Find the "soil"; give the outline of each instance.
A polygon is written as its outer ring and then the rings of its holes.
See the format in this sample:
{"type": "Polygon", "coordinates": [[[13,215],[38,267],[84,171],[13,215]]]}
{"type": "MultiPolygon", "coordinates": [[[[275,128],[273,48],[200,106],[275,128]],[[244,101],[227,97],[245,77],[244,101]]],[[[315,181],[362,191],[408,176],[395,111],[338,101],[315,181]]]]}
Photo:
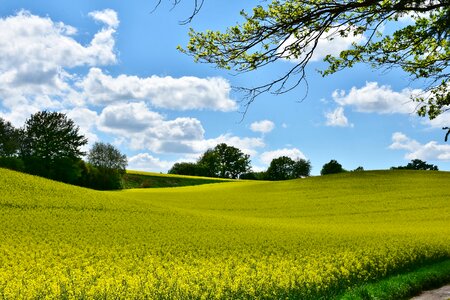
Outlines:
{"type": "Polygon", "coordinates": [[[449,300],[450,298],[450,285],[445,286],[438,289],[427,291],[422,292],[421,294],[413,298],[410,299],[413,300],[449,300]]]}

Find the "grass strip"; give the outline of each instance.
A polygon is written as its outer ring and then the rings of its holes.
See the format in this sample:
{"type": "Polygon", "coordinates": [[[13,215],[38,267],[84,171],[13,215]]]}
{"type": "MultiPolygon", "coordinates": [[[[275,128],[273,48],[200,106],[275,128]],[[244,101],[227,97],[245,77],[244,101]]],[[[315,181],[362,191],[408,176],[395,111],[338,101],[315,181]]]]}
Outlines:
{"type": "Polygon", "coordinates": [[[123,178],[124,182],[123,185],[125,189],[140,188],[152,188],[175,187],[190,186],[206,184],[215,183],[220,183],[227,182],[227,180],[210,178],[200,177],[176,176],[163,174],[141,173],[143,174],[127,172],[123,178]]]}
{"type": "Polygon", "coordinates": [[[376,299],[391,300],[408,299],[413,296],[418,295],[422,291],[438,288],[450,282],[450,260],[446,260],[435,264],[425,266],[413,271],[389,277],[374,283],[365,284],[349,291],[343,295],[342,295],[337,299],[354,300],[372,300],[376,299]]]}

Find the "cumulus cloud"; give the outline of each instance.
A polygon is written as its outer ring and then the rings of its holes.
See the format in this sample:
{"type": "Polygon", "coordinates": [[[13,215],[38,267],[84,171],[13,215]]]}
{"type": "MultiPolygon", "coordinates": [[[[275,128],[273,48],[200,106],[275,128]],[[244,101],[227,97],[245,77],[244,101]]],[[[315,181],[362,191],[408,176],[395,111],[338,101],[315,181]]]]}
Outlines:
{"type": "Polygon", "coordinates": [[[70,104],[76,105],[83,102],[79,94],[73,86],[76,76],[68,72],[72,68],[82,66],[107,65],[116,62],[116,56],[114,52],[114,28],[104,28],[96,33],[88,45],[82,45],[73,38],[77,31],[73,26],[54,21],[47,17],[36,16],[27,11],[22,10],[15,15],[0,18],[0,87],[0,102],[3,109],[3,115],[8,115],[13,122],[23,122],[30,114],[40,110],[47,109],[59,110],[70,104]]]}
{"type": "Polygon", "coordinates": [[[166,172],[172,167],[175,162],[171,161],[162,160],[147,153],[140,153],[136,155],[128,158],[128,165],[127,169],[133,170],[137,170],[153,172],[166,172]]]}
{"type": "Polygon", "coordinates": [[[417,105],[411,98],[424,92],[422,90],[406,88],[399,92],[392,90],[391,86],[381,85],[381,86],[376,82],[367,82],[365,86],[361,88],[352,87],[348,93],[343,90],[335,90],[332,95],[335,102],[342,106],[352,106],[359,112],[371,113],[390,114],[396,113],[409,114],[414,112],[417,105]]]}
{"type": "Polygon", "coordinates": [[[217,77],[207,78],[200,78],[187,76],[179,78],[154,76],[142,78],[135,76],[121,75],[114,77],[104,73],[100,68],[91,68],[87,76],[79,85],[84,91],[86,98],[96,104],[103,104],[120,101],[141,100],[151,103],[154,107],[178,110],[209,109],[220,111],[231,111],[237,108],[236,102],[230,98],[230,86],[229,82],[222,78],[217,77]]]}
{"type": "Polygon", "coordinates": [[[224,143],[230,146],[233,146],[240,149],[244,153],[253,156],[257,154],[257,150],[256,149],[265,147],[264,139],[260,138],[239,137],[228,133],[229,134],[223,134],[215,138],[207,139],[199,141],[193,143],[193,147],[195,151],[200,153],[206,151],[207,149],[215,147],[217,144],[224,143]]]}
{"type": "Polygon", "coordinates": [[[441,160],[446,161],[450,160],[450,145],[444,144],[439,144],[435,141],[431,141],[425,144],[422,144],[415,140],[410,138],[401,132],[397,132],[392,135],[392,143],[388,148],[395,150],[404,150],[407,152],[404,157],[409,160],[415,159],[428,160],[441,160]]]}
{"type": "Polygon", "coordinates": [[[94,11],[89,13],[88,15],[94,19],[103,23],[110,27],[116,28],[119,24],[119,20],[118,17],[117,12],[111,9],[104,9],[106,10],[98,11],[94,11]]]}
{"type": "Polygon", "coordinates": [[[326,113],[325,115],[326,119],[326,126],[337,127],[353,127],[353,124],[349,123],[347,118],[344,113],[344,109],[343,107],[339,107],[334,110],[334,111],[326,113]]]}
{"type": "Polygon", "coordinates": [[[155,153],[170,153],[197,156],[220,143],[225,143],[229,145],[237,147],[247,154],[253,155],[257,153],[256,149],[265,146],[263,139],[259,138],[238,137],[231,134],[224,134],[217,137],[207,139],[204,137],[205,131],[200,121],[195,118],[182,117],[169,120],[157,113],[150,110],[148,106],[143,102],[137,103],[122,103],[105,107],[98,117],[98,127],[101,131],[114,134],[118,139],[119,144],[123,144],[134,150],[146,150],[155,153]]]}
{"type": "Polygon", "coordinates": [[[431,120],[427,118],[422,121],[423,124],[436,128],[448,127],[450,123],[450,112],[445,112],[439,115],[435,118],[431,120]]]}
{"type": "Polygon", "coordinates": [[[250,129],[255,132],[265,133],[269,133],[270,132],[275,128],[275,124],[272,121],[268,120],[264,120],[260,121],[254,122],[250,125],[250,129]]]}
{"type": "Polygon", "coordinates": [[[136,133],[142,132],[151,127],[158,126],[164,120],[163,116],[158,113],[149,110],[145,103],[140,102],[138,103],[120,103],[106,106],[101,113],[98,121],[99,127],[102,131],[121,134],[136,133]]]}
{"type": "MultiPolygon", "coordinates": [[[[353,43],[358,44],[365,42],[366,38],[362,35],[355,35],[351,34],[346,37],[341,36],[339,32],[342,29],[339,27],[331,31],[322,35],[318,42],[310,59],[311,62],[317,61],[321,61],[328,55],[338,56],[340,52],[349,49],[353,43]]],[[[285,55],[290,56],[292,51],[288,48],[293,46],[297,40],[296,36],[291,35],[279,48],[283,50],[286,49],[285,55]]],[[[299,62],[305,57],[300,55],[300,57],[296,58],[289,57],[289,60],[293,62],[299,62]]],[[[310,51],[312,47],[306,47],[304,53],[310,51]]]]}
{"type": "Polygon", "coordinates": [[[260,159],[264,164],[269,165],[273,159],[283,156],[286,156],[291,158],[295,160],[296,159],[306,159],[306,157],[299,149],[295,148],[282,148],[284,149],[279,149],[265,152],[260,155],[260,159]]]}
{"type": "Polygon", "coordinates": [[[203,140],[204,130],[200,121],[194,118],[177,118],[173,120],[168,120],[160,114],[150,110],[143,101],[138,103],[123,103],[111,105],[104,108],[99,117],[98,128],[103,131],[117,135],[129,144],[132,149],[148,149],[154,152],[170,152],[175,153],[194,152],[189,145],[183,142],[190,141],[203,140]]]}

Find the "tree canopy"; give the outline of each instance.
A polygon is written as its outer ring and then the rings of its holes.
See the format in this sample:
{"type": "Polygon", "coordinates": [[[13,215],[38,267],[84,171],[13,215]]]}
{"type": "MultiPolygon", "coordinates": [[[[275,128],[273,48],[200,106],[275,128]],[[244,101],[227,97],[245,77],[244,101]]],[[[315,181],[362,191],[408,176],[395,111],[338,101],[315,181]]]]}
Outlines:
{"type": "Polygon", "coordinates": [[[88,156],[88,161],[92,169],[87,171],[90,175],[88,184],[93,188],[102,190],[119,189],[123,188],[122,177],[126,172],[127,156],[123,154],[114,146],[108,143],[96,142],[89,151],[88,156]]]}
{"type": "MultiPolygon", "coordinates": [[[[229,27],[223,32],[210,30],[203,32],[190,31],[190,40],[187,46],[178,49],[194,57],[195,61],[211,63],[220,68],[242,72],[253,71],[279,60],[290,60],[295,63],[284,75],[260,86],[245,88],[248,97],[247,106],[262,92],[284,93],[295,87],[305,80],[306,73],[305,69],[314,53],[320,40],[341,37],[364,35],[366,40],[363,44],[355,44],[335,57],[328,55],[325,59],[329,67],[321,72],[325,76],[346,68],[351,68],[357,63],[367,63],[376,68],[401,68],[414,79],[425,79],[424,92],[413,96],[418,103],[418,114],[432,119],[447,109],[450,104],[449,79],[450,47],[450,0],[423,1],[417,0],[305,0],[273,0],[267,5],[257,5],[251,13],[241,11],[244,22],[229,27]],[[388,23],[398,21],[401,18],[409,18],[411,23],[402,27],[396,23],[394,32],[380,30],[388,23]]],[[[195,1],[194,15],[204,1],[195,1]]]]}
{"type": "Polygon", "coordinates": [[[231,178],[235,179],[239,177],[240,174],[250,171],[250,159],[249,155],[245,154],[239,149],[233,146],[229,146],[225,143],[221,143],[212,149],[207,150],[201,157],[198,162],[199,165],[206,167],[207,172],[209,173],[208,176],[224,178],[231,178]]]}
{"type": "Polygon", "coordinates": [[[340,163],[339,163],[335,160],[329,160],[331,161],[323,165],[321,172],[321,175],[335,174],[345,172],[345,171],[340,163]]]}
{"type": "Polygon", "coordinates": [[[428,163],[419,159],[414,159],[405,166],[392,167],[391,169],[397,169],[416,170],[430,170],[435,171],[439,170],[437,165],[429,164],[428,163]]]}
{"type": "Polygon", "coordinates": [[[175,163],[169,171],[169,174],[191,175],[212,177],[229,178],[237,179],[242,174],[250,171],[250,159],[249,155],[245,154],[238,148],[222,143],[217,145],[213,148],[206,151],[202,154],[196,163],[175,163]]]}
{"type": "Polygon", "coordinates": [[[65,182],[72,183],[76,181],[80,175],[81,171],[78,166],[78,163],[84,153],[80,148],[87,144],[87,139],[79,133],[79,127],[70,119],[65,114],[56,112],[41,111],[32,115],[25,123],[21,140],[19,156],[23,159],[27,172],[38,175],[65,182]]]}
{"type": "Polygon", "coordinates": [[[299,178],[303,176],[310,176],[311,165],[309,161],[302,159],[293,160],[292,158],[286,156],[282,156],[272,160],[266,174],[267,179],[272,180],[285,180],[290,179],[299,178]]]}
{"type": "Polygon", "coordinates": [[[16,129],[10,122],[0,118],[0,157],[11,157],[17,154],[20,146],[20,130],[16,129]]]}

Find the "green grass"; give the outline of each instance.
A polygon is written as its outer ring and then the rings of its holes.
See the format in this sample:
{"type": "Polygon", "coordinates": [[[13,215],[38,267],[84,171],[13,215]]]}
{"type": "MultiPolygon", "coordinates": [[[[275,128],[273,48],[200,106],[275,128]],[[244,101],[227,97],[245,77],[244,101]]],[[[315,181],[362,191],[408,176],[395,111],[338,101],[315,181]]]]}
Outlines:
{"type": "Polygon", "coordinates": [[[389,277],[374,283],[365,284],[346,293],[339,297],[343,300],[374,299],[392,300],[409,299],[413,296],[420,294],[420,292],[440,287],[450,282],[450,260],[447,260],[429,265],[407,272],[389,277]]]}
{"type": "Polygon", "coordinates": [[[149,172],[133,171],[128,170],[124,177],[124,189],[141,188],[152,188],[173,187],[190,186],[206,184],[213,183],[221,183],[231,181],[231,180],[216,178],[201,177],[191,176],[177,175],[154,173],[149,172]]]}
{"type": "Polygon", "coordinates": [[[112,192],[99,192],[66,185],[0,168],[0,299],[60,298],[71,299],[111,298],[162,299],[339,299],[346,293],[354,299],[383,299],[414,292],[419,288],[442,282],[446,277],[450,255],[450,192],[448,188],[450,174],[444,172],[393,171],[359,172],[280,182],[239,181],[166,189],[134,189],[112,192]],[[420,278],[410,285],[410,278],[420,278]]]}

